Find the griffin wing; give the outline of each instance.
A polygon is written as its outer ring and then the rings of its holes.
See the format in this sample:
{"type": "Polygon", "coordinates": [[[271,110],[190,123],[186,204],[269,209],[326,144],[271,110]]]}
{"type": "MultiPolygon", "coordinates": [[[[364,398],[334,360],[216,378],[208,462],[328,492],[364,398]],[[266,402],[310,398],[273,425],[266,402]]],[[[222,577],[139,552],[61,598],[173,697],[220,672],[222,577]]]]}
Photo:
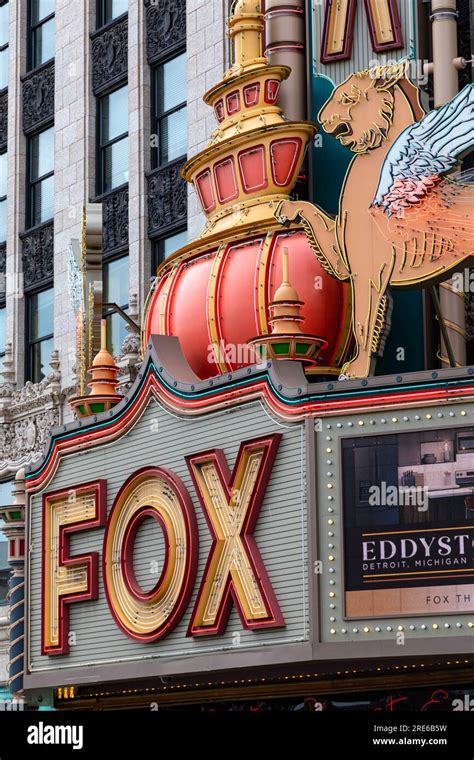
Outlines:
{"type": "Polygon", "coordinates": [[[388,215],[401,212],[419,202],[433,191],[442,180],[445,175],[456,167],[460,158],[474,147],[474,84],[469,84],[448,103],[430,112],[422,119],[406,128],[399,136],[385,158],[372,206],[381,208],[388,215]]]}

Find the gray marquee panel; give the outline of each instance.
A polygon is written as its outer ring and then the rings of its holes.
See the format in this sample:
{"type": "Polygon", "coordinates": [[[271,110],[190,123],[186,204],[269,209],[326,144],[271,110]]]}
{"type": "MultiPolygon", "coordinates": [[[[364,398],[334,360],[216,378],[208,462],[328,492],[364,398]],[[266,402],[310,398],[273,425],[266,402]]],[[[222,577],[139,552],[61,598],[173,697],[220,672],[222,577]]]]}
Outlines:
{"type": "MultiPolygon", "coordinates": [[[[70,631],[76,634],[76,644],[71,647],[69,655],[41,656],[41,493],[32,496],[30,508],[30,552],[29,667],[31,673],[146,658],[159,658],[205,654],[239,647],[245,650],[308,640],[307,514],[305,474],[305,433],[303,424],[283,425],[270,417],[259,402],[200,418],[180,418],[169,413],[152,400],[133,430],[114,444],[98,446],[63,459],[47,491],[70,486],[102,477],[108,478],[108,512],[118,490],[128,476],[143,465],[158,465],[170,468],[182,479],[191,494],[197,517],[199,533],[199,566],[193,595],[183,618],[175,630],[163,640],[147,644],[135,642],[121,631],[114,621],[106,601],[101,571],[99,575],[99,599],[70,604],[70,631]],[[235,608],[231,614],[226,631],[222,636],[194,639],[185,635],[211,543],[211,537],[184,461],[185,455],[216,447],[223,448],[231,471],[240,443],[244,440],[274,432],[283,434],[254,535],[286,623],[285,629],[244,630],[235,608]]],[[[152,526],[148,534],[143,525],[137,538],[134,556],[137,576],[145,587],[152,585],[151,564],[154,559],[159,566],[163,543],[160,530],[152,526]]],[[[103,528],[72,536],[71,555],[96,551],[102,558],[103,528]]]]}

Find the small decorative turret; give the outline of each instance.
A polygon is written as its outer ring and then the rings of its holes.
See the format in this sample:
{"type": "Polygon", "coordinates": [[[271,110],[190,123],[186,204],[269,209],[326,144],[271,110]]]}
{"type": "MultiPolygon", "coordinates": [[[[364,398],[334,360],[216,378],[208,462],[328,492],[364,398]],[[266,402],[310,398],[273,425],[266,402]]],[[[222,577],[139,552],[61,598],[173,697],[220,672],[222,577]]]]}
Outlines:
{"type": "Polygon", "coordinates": [[[85,417],[108,410],[117,404],[122,398],[116,391],[118,383],[116,376],[119,370],[106,346],[106,319],[101,319],[101,346],[100,350],[93,360],[92,366],[88,371],[91,376],[88,386],[91,390],[89,395],[71,398],[69,402],[78,417],[85,417]]]}
{"type": "Polygon", "coordinates": [[[303,301],[299,300],[298,293],[289,281],[288,249],[284,248],[282,254],[283,281],[275,292],[274,300],[268,305],[271,316],[268,321],[271,327],[271,334],[253,338],[247,342],[256,348],[265,359],[280,359],[300,361],[307,365],[315,365],[319,351],[327,346],[327,341],[316,336],[302,333],[300,325],[305,320],[301,315],[301,309],[304,305],[303,301]]]}

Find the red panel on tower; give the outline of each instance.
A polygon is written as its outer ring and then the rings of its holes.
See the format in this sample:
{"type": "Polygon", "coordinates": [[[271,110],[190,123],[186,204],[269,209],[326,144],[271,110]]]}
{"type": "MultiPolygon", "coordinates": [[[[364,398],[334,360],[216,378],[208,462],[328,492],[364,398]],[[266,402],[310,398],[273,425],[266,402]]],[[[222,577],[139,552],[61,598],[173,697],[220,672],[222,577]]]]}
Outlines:
{"type": "Polygon", "coordinates": [[[212,185],[210,172],[209,168],[198,176],[196,180],[196,185],[201,204],[204,212],[208,213],[214,209],[215,205],[215,200],[212,185]]]}
{"type": "Polygon", "coordinates": [[[265,164],[265,153],[263,144],[248,149],[239,153],[238,159],[241,177],[242,182],[245,192],[249,193],[266,187],[268,183],[265,164]]]}
{"type": "Polygon", "coordinates": [[[216,182],[218,196],[221,203],[225,203],[236,198],[238,195],[238,190],[233,157],[229,157],[215,165],[214,170],[214,174],[216,182]]]}
{"type": "Polygon", "coordinates": [[[280,186],[285,186],[289,184],[296,167],[300,153],[302,143],[300,139],[284,139],[272,142],[270,147],[271,155],[273,178],[276,184],[280,186]]]}

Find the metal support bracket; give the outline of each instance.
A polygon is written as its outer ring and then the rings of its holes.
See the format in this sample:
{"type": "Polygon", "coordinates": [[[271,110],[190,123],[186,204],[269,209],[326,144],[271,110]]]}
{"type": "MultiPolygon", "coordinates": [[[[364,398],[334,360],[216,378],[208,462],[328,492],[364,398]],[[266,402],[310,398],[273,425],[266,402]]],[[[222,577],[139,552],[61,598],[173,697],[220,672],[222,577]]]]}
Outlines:
{"type": "Polygon", "coordinates": [[[102,303],[103,309],[108,309],[113,311],[120,315],[127,323],[133,330],[140,334],[142,328],[124,312],[122,308],[118,306],[114,301],[109,303],[102,303]]]}

